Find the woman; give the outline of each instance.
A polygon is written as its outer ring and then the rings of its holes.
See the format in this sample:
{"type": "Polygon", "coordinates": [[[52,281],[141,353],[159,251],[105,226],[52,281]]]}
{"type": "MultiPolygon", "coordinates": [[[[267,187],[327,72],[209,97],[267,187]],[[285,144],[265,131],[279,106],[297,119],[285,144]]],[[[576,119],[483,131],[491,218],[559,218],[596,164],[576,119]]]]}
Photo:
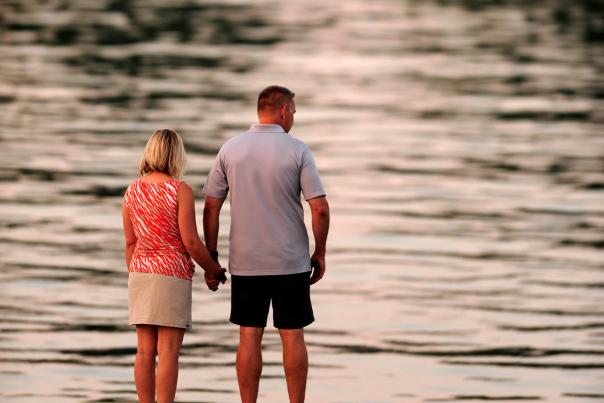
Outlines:
{"type": "Polygon", "coordinates": [[[193,259],[204,269],[206,282],[209,288],[215,292],[220,282],[227,281],[223,271],[211,257],[198,236],[195,220],[194,198],[191,187],[179,178],[183,170],[185,155],[182,139],[175,131],[165,129],[154,132],[146,146],[140,164],[140,177],[132,182],[125,193],[122,211],[126,246],[126,261],[129,273],[128,288],[129,325],[136,325],[138,343],[134,371],[136,388],[140,403],[154,402],[156,389],[158,403],[174,402],[178,373],[178,360],[185,329],[191,326],[191,299],[194,268],[193,259]],[[156,378],[155,367],[156,354],[159,358],[156,378]]]}

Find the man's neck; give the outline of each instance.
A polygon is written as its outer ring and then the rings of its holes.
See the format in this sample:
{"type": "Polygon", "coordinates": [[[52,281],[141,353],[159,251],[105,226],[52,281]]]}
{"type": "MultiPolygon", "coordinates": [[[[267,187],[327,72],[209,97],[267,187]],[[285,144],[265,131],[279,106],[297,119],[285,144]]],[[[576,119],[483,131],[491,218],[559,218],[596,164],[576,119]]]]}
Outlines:
{"type": "Polygon", "coordinates": [[[275,122],[271,122],[259,121],[259,124],[262,125],[270,125],[279,126],[281,130],[285,131],[285,130],[281,124],[275,122]]]}
{"type": "Polygon", "coordinates": [[[267,118],[259,118],[259,124],[273,125],[277,125],[282,126],[280,122],[273,120],[275,119],[267,118]]]}

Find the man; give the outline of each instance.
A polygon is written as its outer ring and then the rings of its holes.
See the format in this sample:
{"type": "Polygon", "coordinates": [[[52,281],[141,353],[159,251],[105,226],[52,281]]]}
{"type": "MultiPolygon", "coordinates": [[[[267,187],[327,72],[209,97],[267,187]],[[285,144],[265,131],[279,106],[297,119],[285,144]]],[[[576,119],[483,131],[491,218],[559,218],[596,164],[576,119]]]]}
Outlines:
{"type": "Polygon", "coordinates": [[[203,219],[206,246],[216,260],[220,210],[226,196],[230,191],[231,218],[229,266],[232,284],[230,321],[240,326],[240,342],[237,352],[236,369],[242,403],[256,403],[262,367],[261,342],[272,300],[274,326],[279,330],[283,348],[283,360],[290,403],[304,402],[308,367],[308,360],[303,328],[314,321],[310,297],[310,285],[320,280],[325,272],[325,255],[329,221],[329,208],[312,154],[305,144],[288,134],[293,124],[296,110],[293,92],[281,86],[269,86],[259,94],[257,107],[259,124],[255,124],[247,131],[227,141],[220,150],[203,191],[206,197],[203,219]],[[310,206],[315,247],[314,254],[310,256],[300,191],[310,206]]]}

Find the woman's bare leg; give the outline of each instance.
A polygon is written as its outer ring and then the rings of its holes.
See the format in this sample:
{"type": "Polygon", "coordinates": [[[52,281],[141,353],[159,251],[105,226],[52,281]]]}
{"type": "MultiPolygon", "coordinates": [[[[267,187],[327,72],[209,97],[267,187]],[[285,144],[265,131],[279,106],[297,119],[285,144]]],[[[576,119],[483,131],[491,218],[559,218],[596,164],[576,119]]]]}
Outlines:
{"type": "Polygon", "coordinates": [[[158,403],[173,403],[175,396],[178,376],[179,364],[178,365],[180,348],[183,340],[185,329],[172,327],[158,326],[158,342],[157,346],[159,358],[157,372],[157,399],[158,403]]]}
{"type": "Polygon", "coordinates": [[[157,349],[156,350],[157,340],[157,327],[152,325],[136,325],[137,340],[137,350],[134,368],[134,374],[136,389],[140,403],[154,403],[155,399],[155,369],[157,349]]]}

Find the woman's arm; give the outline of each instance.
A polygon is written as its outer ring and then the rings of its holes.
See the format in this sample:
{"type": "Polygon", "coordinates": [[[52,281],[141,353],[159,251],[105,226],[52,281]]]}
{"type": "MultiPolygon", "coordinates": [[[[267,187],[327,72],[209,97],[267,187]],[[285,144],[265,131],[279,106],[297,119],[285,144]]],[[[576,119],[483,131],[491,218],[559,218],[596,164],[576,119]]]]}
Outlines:
{"type": "Polygon", "coordinates": [[[213,260],[208,251],[200,239],[197,230],[195,216],[194,199],[191,187],[187,183],[182,183],[178,189],[178,223],[181,237],[186,249],[190,255],[202,268],[211,278],[217,280],[221,278],[223,273],[219,265],[213,260]]]}
{"type": "Polygon", "coordinates": [[[133,252],[136,246],[137,240],[130,218],[128,208],[123,203],[122,208],[122,215],[124,232],[126,245],[125,248],[125,256],[128,269],[129,268],[133,252]]]}

